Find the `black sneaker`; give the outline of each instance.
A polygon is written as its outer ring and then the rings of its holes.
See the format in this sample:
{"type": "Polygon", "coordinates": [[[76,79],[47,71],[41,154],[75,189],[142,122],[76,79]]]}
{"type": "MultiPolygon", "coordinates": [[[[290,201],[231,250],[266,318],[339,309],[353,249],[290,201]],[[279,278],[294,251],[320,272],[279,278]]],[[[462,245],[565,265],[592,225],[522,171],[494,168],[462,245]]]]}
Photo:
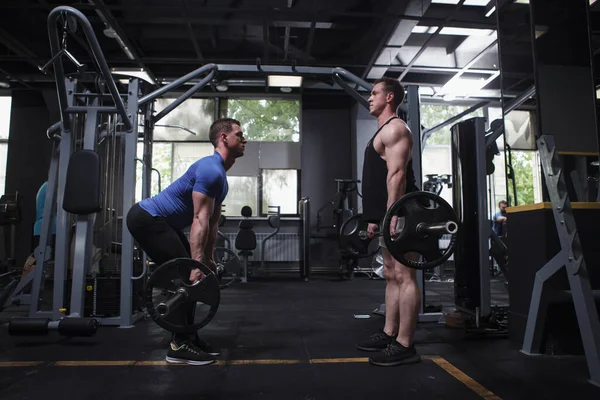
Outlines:
{"type": "Polygon", "coordinates": [[[216,356],[221,355],[220,351],[209,343],[201,339],[200,339],[198,335],[195,335],[191,340],[192,345],[198,348],[204,352],[211,355],[216,356]]]}
{"type": "Polygon", "coordinates": [[[407,348],[395,341],[387,346],[387,348],[380,353],[369,358],[369,362],[374,365],[383,366],[396,366],[406,364],[417,363],[421,361],[421,357],[417,353],[413,345],[407,348]]]}
{"type": "Polygon", "coordinates": [[[174,342],[171,342],[169,350],[166,357],[166,361],[169,363],[178,364],[201,365],[207,365],[212,363],[215,361],[214,357],[193,346],[188,343],[184,343],[179,345],[174,342]]]}
{"type": "Polygon", "coordinates": [[[386,349],[387,346],[395,340],[395,336],[389,336],[382,330],[375,334],[370,336],[368,340],[361,342],[357,343],[356,346],[359,350],[368,351],[380,351],[386,349]]]}

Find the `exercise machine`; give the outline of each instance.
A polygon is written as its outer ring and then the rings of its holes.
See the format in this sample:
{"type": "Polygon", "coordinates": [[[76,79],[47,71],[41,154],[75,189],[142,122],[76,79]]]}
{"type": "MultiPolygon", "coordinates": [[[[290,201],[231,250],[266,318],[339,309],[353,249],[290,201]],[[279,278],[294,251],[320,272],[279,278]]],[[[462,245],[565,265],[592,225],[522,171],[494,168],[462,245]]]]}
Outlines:
{"type": "Polygon", "coordinates": [[[21,221],[20,197],[18,192],[11,194],[4,194],[0,199],[0,273],[10,272],[15,266],[16,229],[16,227],[21,221]]]}
{"type": "Polygon", "coordinates": [[[250,219],[249,219],[252,215],[252,209],[248,206],[243,206],[241,212],[244,219],[241,220],[238,226],[239,229],[236,236],[234,245],[242,259],[243,269],[241,276],[241,283],[247,283],[249,272],[249,258],[253,253],[257,246],[256,235],[253,229],[254,227],[250,219]]]}
{"type": "Polygon", "coordinates": [[[261,270],[266,271],[265,261],[266,243],[278,233],[280,229],[280,206],[268,206],[268,212],[267,221],[270,227],[275,230],[271,232],[261,241],[261,270]]]}

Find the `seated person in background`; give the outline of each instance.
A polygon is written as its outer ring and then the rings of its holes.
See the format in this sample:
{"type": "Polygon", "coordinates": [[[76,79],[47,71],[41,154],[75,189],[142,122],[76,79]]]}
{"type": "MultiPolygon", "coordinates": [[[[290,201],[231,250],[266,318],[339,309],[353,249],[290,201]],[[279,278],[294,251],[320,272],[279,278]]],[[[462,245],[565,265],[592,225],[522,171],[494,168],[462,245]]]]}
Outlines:
{"type": "MultiPolygon", "coordinates": [[[[39,189],[36,198],[36,217],[33,229],[33,250],[38,247],[40,241],[43,219],[46,197],[48,183],[46,180],[39,189]]],[[[56,230],[56,213],[55,210],[52,214],[49,242],[48,244],[53,247],[56,230]]]]}
{"type": "Polygon", "coordinates": [[[499,236],[506,236],[506,228],[507,214],[506,209],[508,204],[504,199],[498,202],[499,212],[495,213],[493,217],[493,224],[492,228],[495,233],[499,236]]]}

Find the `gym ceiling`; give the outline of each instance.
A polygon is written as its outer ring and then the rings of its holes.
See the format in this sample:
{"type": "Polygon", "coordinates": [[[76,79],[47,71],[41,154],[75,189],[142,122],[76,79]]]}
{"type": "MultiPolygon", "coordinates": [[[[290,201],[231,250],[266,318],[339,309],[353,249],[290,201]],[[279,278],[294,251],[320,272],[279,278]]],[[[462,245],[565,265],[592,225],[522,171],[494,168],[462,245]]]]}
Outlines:
{"type": "MultiPolygon", "coordinates": [[[[371,81],[384,75],[401,79],[402,84],[420,85],[422,95],[440,100],[445,98],[496,99],[500,98],[500,84],[496,26],[495,0],[81,0],[77,1],[45,0],[1,0],[0,5],[0,82],[8,83],[13,90],[53,88],[52,68],[45,75],[38,69],[51,59],[47,26],[47,14],[58,5],[69,5],[82,11],[91,23],[110,67],[138,71],[143,68],[157,84],[168,83],[205,64],[293,65],[344,68],[361,78],[371,81]]],[[[220,73],[218,77],[204,92],[218,92],[217,86],[236,93],[281,94],[278,88],[268,87],[264,75],[220,73]]],[[[531,63],[531,46],[526,29],[515,29],[510,56],[511,63],[531,63]]],[[[79,62],[92,66],[92,60],[82,32],[67,36],[67,48],[79,62]]],[[[317,93],[339,89],[329,77],[306,77],[301,88],[293,88],[292,93],[317,93]]],[[[594,55],[600,52],[600,19],[598,1],[591,5],[591,13],[594,55]]],[[[530,74],[515,74],[511,78],[511,96],[517,95],[533,83],[530,74]]],[[[527,0],[499,0],[512,2],[517,14],[527,0]]]]}

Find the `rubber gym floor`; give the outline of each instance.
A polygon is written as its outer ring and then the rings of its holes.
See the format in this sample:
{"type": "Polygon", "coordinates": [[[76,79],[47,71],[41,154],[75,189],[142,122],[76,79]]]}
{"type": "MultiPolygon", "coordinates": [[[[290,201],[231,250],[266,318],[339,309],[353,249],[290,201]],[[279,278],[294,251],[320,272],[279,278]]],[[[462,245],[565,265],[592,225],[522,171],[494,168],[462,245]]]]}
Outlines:
{"type": "MultiPolygon", "coordinates": [[[[211,323],[200,331],[201,337],[219,347],[222,352],[214,365],[196,367],[168,365],[164,360],[170,336],[152,321],[138,321],[133,328],[101,327],[96,336],[89,338],[64,338],[53,332],[45,337],[12,337],[8,335],[6,322],[11,316],[24,314],[22,309],[7,309],[0,316],[0,397],[4,400],[53,398],[112,399],[154,398],[201,399],[503,399],[600,399],[600,389],[587,382],[588,374],[585,358],[578,356],[555,358],[547,356],[528,357],[520,353],[517,345],[505,338],[467,339],[462,329],[450,328],[438,323],[420,324],[416,333],[415,344],[423,359],[422,363],[397,367],[376,367],[367,362],[368,353],[357,350],[354,345],[383,326],[383,317],[371,312],[382,302],[385,281],[359,278],[349,281],[316,277],[308,283],[295,280],[257,281],[231,287],[223,291],[219,311],[211,323]],[[368,314],[370,319],[356,319],[354,314],[368,314]]],[[[427,283],[428,301],[452,306],[452,283],[427,283]]],[[[495,282],[492,290],[503,295],[502,282],[495,282]]]]}

